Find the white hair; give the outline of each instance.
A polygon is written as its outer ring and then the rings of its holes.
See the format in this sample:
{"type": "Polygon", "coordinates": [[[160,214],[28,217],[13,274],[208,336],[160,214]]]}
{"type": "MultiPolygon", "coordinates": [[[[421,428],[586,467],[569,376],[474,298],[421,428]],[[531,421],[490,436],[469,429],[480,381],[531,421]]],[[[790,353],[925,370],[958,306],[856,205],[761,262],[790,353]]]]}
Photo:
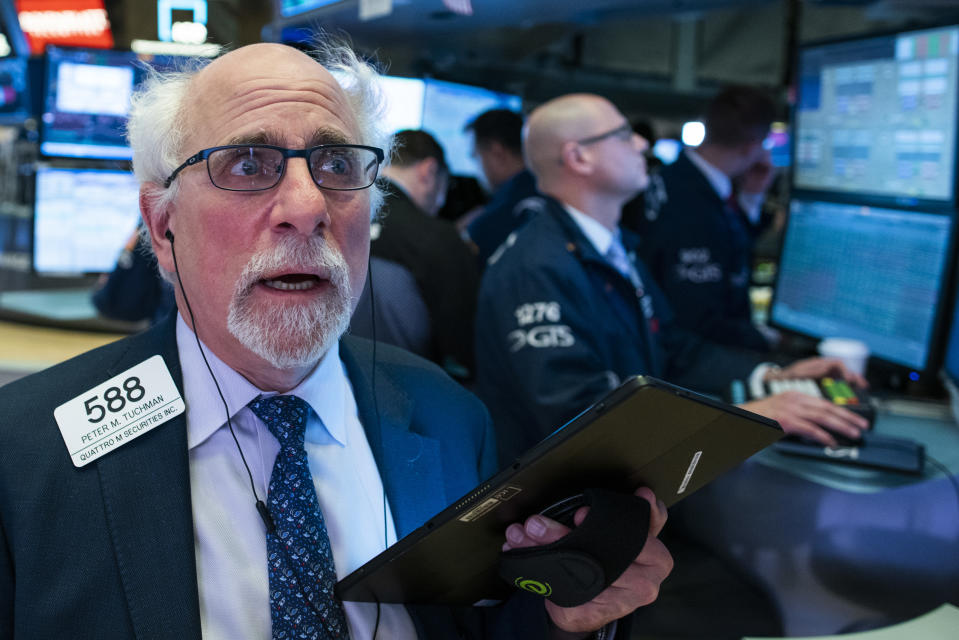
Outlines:
{"type": "MultiPolygon", "coordinates": [[[[186,104],[192,80],[210,61],[205,59],[194,59],[184,63],[178,71],[162,72],[147,66],[147,77],[132,97],[127,133],[133,153],[133,171],[139,183],[154,183],[162,187],[168,177],[186,158],[188,154],[198,151],[184,148],[188,131],[186,124],[186,104]]],[[[351,47],[341,41],[328,39],[317,45],[312,57],[332,74],[345,93],[359,130],[359,143],[383,149],[387,161],[390,156],[390,138],[380,126],[385,106],[377,81],[378,73],[373,66],[359,59],[351,47]]],[[[151,192],[152,204],[161,209],[170,205],[178,193],[178,184],[175,180],[169,187],[151,192]]],[[[375,217],[383,203],[383,191],[377,183],[370,188],[371,220],[375,217]]]]}

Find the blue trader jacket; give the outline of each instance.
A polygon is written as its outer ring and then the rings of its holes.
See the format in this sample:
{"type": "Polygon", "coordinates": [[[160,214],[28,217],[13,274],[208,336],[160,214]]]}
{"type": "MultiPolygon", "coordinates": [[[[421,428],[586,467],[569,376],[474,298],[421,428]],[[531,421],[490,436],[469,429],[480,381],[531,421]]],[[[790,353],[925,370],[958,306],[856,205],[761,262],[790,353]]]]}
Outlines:
{"type": "Polygon", "coordinates": [[[675,163],[663,168],[660,174],[666,196],[660,200],[648,199],[647,218],[639,251],[654,276],[662,287],[674,310],[678,324],[717,342],[762,350],[768,349],[768,342],[752,323],[748,291],[754,232],[743,215],[721,199],[702,172],[683,153],[675,163]]]}
{"type": "Polygon", "coordinates": [[[761,359],[758,353],[718,346],[675,326],[669,306],[643,264],[632,255],[637,238],[624,232],[624,244],[633,257],[642,284],[636,288],[601,256],[557,200],[544,197],[544,209],[504,243],[490,261],[481,285],[477,321],[477,393],[491,411],[499,443],[501,464],[505,464],[575,416],[631,375],[649,374],[702,391],[721,392],[729,379],[746,376],[761,359]]]}

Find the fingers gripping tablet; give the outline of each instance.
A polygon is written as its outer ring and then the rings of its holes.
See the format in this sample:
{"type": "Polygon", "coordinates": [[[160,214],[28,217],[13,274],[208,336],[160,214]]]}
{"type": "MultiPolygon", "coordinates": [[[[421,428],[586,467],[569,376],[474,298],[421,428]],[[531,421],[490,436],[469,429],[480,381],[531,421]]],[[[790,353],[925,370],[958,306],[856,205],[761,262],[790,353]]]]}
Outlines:
{"type": "Polygon", "coordinates": [[[499,572],[501,577],[518,587],[543,596],[561,607],[578,606],[591,600],[618,579],[640,553],[647,537],[650,518],[649,503],[641,498],[628,494],[598,489],[588,489],[582,493],[555,504],[541,513],[574,528],[564,537],[552,544],[503,552],[500,557],[499,572]],[[590,506],[590,511],[579,527],[573,527],[573,515],[580,506],[590,506]]]}

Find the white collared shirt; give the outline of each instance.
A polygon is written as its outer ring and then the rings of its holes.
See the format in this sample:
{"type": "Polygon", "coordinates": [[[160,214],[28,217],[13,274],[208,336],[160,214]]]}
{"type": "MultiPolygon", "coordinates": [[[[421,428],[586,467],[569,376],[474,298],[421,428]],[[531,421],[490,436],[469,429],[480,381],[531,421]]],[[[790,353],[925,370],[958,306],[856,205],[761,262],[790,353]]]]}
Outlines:
{"type": "MultiPolygon", "coordinates": [[[[195,336],[178,314],[177,343],[183,374],[184,398],[186,402],[192,507],[202,635],[204,639],[271,638],[265,527],[256,510],[248,476],[226,422],[226,413],[215,385],[199,353],[195,336]]],[[[306,425],[305,448],[329,536],[338,578],[346,576],[395,541],[395,528],[375,462],[360,421],[353,391],[335,344],[308,377],[288,394],[300,396],[314,409],[306,425]]],[[[265,501],[271,472],[280,444],[246,405],[256,397],[277,394],[260,390],[220,360],[204,344],[204,351],[225,399],[236,436],[248,464],[258,497],[265,501]]],[[[402,605],[382,605],[377,640],[416,638],[412,621],[402,605]]],[[[344,606],[353,640],[371,639],[377,609],[375,604],[346,602],[344,606]]]]}
{"type": "Polygon", "coordinates": [[[597,251],[603,256],[606,256],[610,246],[617,237],[615,234],[595,219],[585,214],[569,204],[562,203],[563,207],[570,215],[575,223],[597,251]]]}

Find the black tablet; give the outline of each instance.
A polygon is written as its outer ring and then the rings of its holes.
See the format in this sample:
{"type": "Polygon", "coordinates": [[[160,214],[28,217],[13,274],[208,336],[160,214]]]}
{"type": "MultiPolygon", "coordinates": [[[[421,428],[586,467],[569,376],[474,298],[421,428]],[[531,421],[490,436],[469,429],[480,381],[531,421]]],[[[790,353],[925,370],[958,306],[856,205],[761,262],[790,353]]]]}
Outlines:
{"type": "Polygon", "coordinates": [[[482,484],[335,585],[338,598],[348,601],[431,604],[470,604],[507,597],[514,588],[497,575],[497,563],[507,526],[587,488],[602,488],[632,493],[638,486],[649,486],[668,507],[784,435],[777,422],[650,377],[641,376],[630,379],[482,484]]]}

